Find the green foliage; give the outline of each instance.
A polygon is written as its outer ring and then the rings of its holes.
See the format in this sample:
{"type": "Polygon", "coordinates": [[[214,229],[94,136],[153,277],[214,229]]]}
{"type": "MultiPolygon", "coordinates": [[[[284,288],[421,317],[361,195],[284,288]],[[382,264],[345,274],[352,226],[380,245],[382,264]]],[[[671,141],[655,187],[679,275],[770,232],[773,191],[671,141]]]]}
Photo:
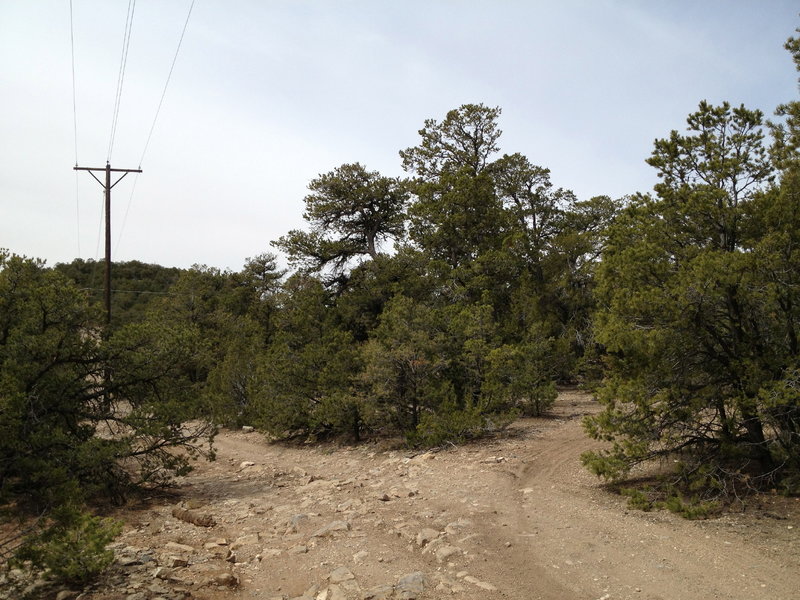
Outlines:
{"type": "Polygon", "coordinates": [[[84,581],[102,570],[111,560],[103,548],[119,529],[109,521],[96,519],[78,509],[87,502],[122,499],[130,485],[167,483],[171,475],[187,472],[190,458],[204,453],[201,440],[210,441],[214,431],[205,424],[203,405],[197,402],[199,389],[187,370],[201,347],[196,326],[181,322],[151,319],[102,332],[96,325],[99,320],[83,292],[58,271],[44,268],[41,263],[0,251],[0,496],[9,516],[38,514],[52,524],[38,538],[28,540],[22,554],[51,569],[57,577],[71,581],[84,581]]]}
{"type": "MultiPolygon", "coordinates": [[[[619,204],[601,196],[581,203],[569,191],[552,187],[548,170],[532,164],[521,154],[499,156],[499,109],[469,103],[449,112],[442,121],[426,119],[418,145],[400,152],[404,169],[413,177],[407,181],[390,180],[353,163],[312,180],[305,202],[309,231],[293,231],[275,243],[300,270],[275,295],[265,346],[259,350],[247,334],[209,380],[230,405],[251,406],[261,427],[278,436],[343,432],[356,438],[367,432],[403,433],[416,440],[463,439],[486,431],[485,423],[505,421],[510,414],[542,415],[554,401],[556,380],[573,379],[581,356],[589,350],[600,352],[590,333],[594,270],[619,204]],[[394,254],[379,253],[379,242],[395,239],[394,254]]],[[[220,395],[212,402],[225,404],[220,395]]]]}
{"type": "MultiPolygon", "coordinates": [[[[780,186],[775,186],[763,139],[761,112],[724,105],[714,107],[704,102],[688,120],[689,135],[673,132],[667,140],[657,140],[649,163],[658,169],[661,182],[656,186],[657,198],[637,196],[610,228],[603,261],[597,273],[597,294],[602,308],[595,318],[595,337],[607,350],[609,373],[599,395],[605,411],[585,422],[589,435],[612,443],[608,449],[584,455],[584,465],[610,480],[624,477],[633,466],[657,457],[680,456],[685,467],[681,490],[702,489],[716,495],[729,495],[741,486],[756,488],[774,485],[782,476],[796,469],[800,440],[797,436],[797,397],[793,392],[794,368],[798,353],[795,329],[798,301],[794,279],[796,204],[782,200],[794,181],[792,173],[785,174],[780,186]]],[[[692,518],[712,510],[703,500],[686,502],[677,495],[668,501],[670,508],[692,518]]]]}
{"type": "Polygon", "coordinates": [[[482,390],[485,397],[492,398],[496,405],[519,410],[524,416],[540,416],[553,404],[557,394],[554,382],[556,353],[552,339],[546,339],[541,336],[539,328],[534,326],[525,342],[513,345],[508,344],[494,349],[487,357],[488,371],[482,390]]]}
{"type": "Polygon", "coordinates": [[[449,111],[442,122],[429,118],[420,132],[421,140],[419,145],[400,152],[404,170],[415,175],[409,186],[415,197],[410,209],[410,235],[412,240],[434,259],[443,260],[453,268],[477,258],[482,253],[499,247],[502,242],[506,216],[495,190],[494,180],[491,176],[491,160],[499,149],[497,143],[501,133],[497,125],[500,109],[487,107],[481,104],[466,104],[455,110],[449,111]]]}
{"type": "Polygon", "coordinates": [[[394,296],[400,294],[420,301],[429,298],[436,283],[428,275],[430,261],[420,253],[406,246],[393,255],[379,255],[376,259],[362,263],[351,271],[346,287],[337,295],[335,311],[338,325],[351,333],[357,342],[365,342],[376,327],[387,302],[394,296]]]}
{"type": "Polygon", "coordinates": [[[276,315],[276,330],[271,344],[256,356],[245,390],[248,395],[255,424],[275,437],[287,437],[337,433],[352,434],[359,438],[362,424],[367,421],[358,408],[362,405],[356,398],[355,378],[360,370],[360,353],[350,334],[335,327],[327,307],[329,295],[321,281],[311,276],[296,274],[288,280],[277,300],[282,310],[276,315]],[[337,414],[336,407],[341,407],[341,414],[337,414]]]}
{"type": "Polygon", "coordinates": [[[257,362],[252,389],[256,425],[278,438],[336,433],[346,435],[358,431],[357,440],[360,436],[360,423],[366,421],[358,410],[360,403],[352,396],[356,394],[353,379],[358,372],[358,352],[348,334],[335,330],[321,333],[320,337],[302,345],[289,338],[276,341],[257,362]],[[341,408],[343,412],[337,415],[336,408],[341,408]]]}
{"type": "MultiPolygon", "coordinates": [[[[779,105],[776,110],[776,116],[782,117],[782,121],[769,124],[773,135],[773,142],[770,151],[774,163],[782,172],[791,171],[797,172],[800,162],[798,158],[800,154],[800,101],[796,100],[779,105]]],[[[800,71],[800,37],[790,37],[784,46],[791,54],[797,70],[800,71]]],[[[800,29],[795,30],[800,34],[800,29]]]]}
{"type": "Polygon", "coordinates": [[[647,495],[644,491],[634,488],[621,488],[620,494],[628,497],[628,507],[634,509],[646,512],[650,511],[655,507],[649,499],[647,495]]]}
{"type": "Polygon", "coordinates": [[[514,417],[510,414],[498,414],[488,410],[483,406],[469,404],[463,407],[458,407],[452,396],[445,391],[444,396],[445,400],[438,406],[436,411],[425,412],[415,430],[408,432],[407,437],[410,444],[415,446],[436,447],[448,444],[455,444],[480,437],[488,433],[505,427],[514,417]]]}
{"type": "Polygon", "coordinates": [[[273,244],[287,253],[291,262],[302,266],[309,272],[317,272],[329,267],[335,280],[341,277],[352,260],[361,256],[378,257],[380,245],[387,240],[400,238],[404,231],[404,211],[408,194],[400,180],[380,176],[379,172],[369,171],[358,163],[344,165],[311,181],[308,187],[312,193],[305,198],[306,209],[303,217],[312,226],[309,232],[293,230],[273,244]]]}
{"type": "Polygon", "coordinates": [[[417,304],[405,296],[396,296],[387,303],[373,337],[364,348],[365,365],[364,382],[388,422],[401,431],[414,431],[419,424],[423,412],[434,409],[450,393],[439,377],[447,366],[444,329],[438,313],[427,306],[417,304]]]}
{"type": "MultiPolygon", "coordinates": [[[[112,262],[112,325],[116,326],[142,319],[150,306],[164,296],[179,278],[181,270],[177,268],[170,268],[138,261],[112,262]]],[[[103,306],[103,282],[105,267],[103,262],[91,260],[74,259],[71,263],[59,263],[53,268],[72,280],[80,290],[85,290],[90,301],[97,307],[103,306]]]]}
{"type": "Polygon", "coordinates": [[[707,519],[718,511],[720,507],[718,502],[712,501],[701,501],[696,494],[688,500],[673,488],[669,488],[666,494],[649,488],[642,489],[634,488],[621,488],[619,494],[628,497],[628,508],[649,512],[655,509],[666,509],[683,517],[690,520],[707,519]],[[652,495],[663,496],[661,500],[650,499],[652,495]]]}
{"type": "Polygon", "coordinates": [[[114,559],[114,552],[105,548],[122,531],[122,524],[112,519],[96,517],[66,505],[55,512],[51,525],[38,535],[26,541],[15,557],[16,562],[31,560],[34,566],[49,570],[49,575],[57,581],[69,584],[85,584],[98,576],[110,566],[114,559]]]}
{"type": "Polygon", "coordinates": [[[258,417],[257,408],[253,396],[253,391],[257,376],[257,370],[263,351],[263,331],[253,319],[243,316],[237,318],[229,315],[220,317],[220,324],[224,329],[225,341],[220,353],[220,358],[213,362],[208,375],[204,395],[214,422],[228,426],[240,426],[253,423],[258,417]]]}
{"type": "Polygon", "coordinates": [[[135,484],[166,484],[173,475],[185,474],[189,469],[189,459],[200,456],[213,457],[211,442],[215,433],[214,427],[206,420],[210,412],[200,401],[201,389],[186,366],[195,364],[203,343],[196,328],[180,323],[169,323],[158,320],[150,320],[142,323],[127,325],[114,332],[107,344],[108,359],[113,369],[113,377],[109,385],[111,401],[104,406],[103,423],[109,430],[117,447],[116,458],[128,469],[135,484]]]}
{"type": "Polygon", "coordinates": [[[449,112],[441,123],[433,119],[427,119],[419,133],[421,137],[420,145],[400,152],[404,170],[415,173],[421,179],[427,181],[436,181],[445,173],[450,173],[466,169],[472,176],[477,175],[486,169],[490,162],[490,158],[498,151],[497,141],[502,133],[498,127],[497,120],[501,112],[500,107],[490,108],[480,104],[466,104],[449,112]]]}
{"type": "Polygon", "coordinates": [[[466,265],[483,254],[501,247],[504,236],[506,216],[496,195],[492,178],[486,171],[475,175],[466,166],[461,172],[446,172],[435,182],[420,181],[412,187],[416,198],[409,210],[411,240],[434,259],[443,261],[453,268],[466,265]]]}
{"type": "Polygon", "coordinates": [[[719,504],[713,501],[701,502],[695,497],[687,501],[679,495],[676,494],[669,497],[660,505],[673,512],[687,519],[691,520],[706,519],[719,509],[719,504]]]}
{"type": "Polygon", "coordinates": [[[33,503],[47,506],[61,502],[71,491],[73,478],[85,469],[80,449],[93,438],[93,409],[102,399],[102,391],[92,382],[102,380],[103,373],[98,343],[91,333],[92,312],[88,309],[85,296],[60,274],[44,269],[42,264],[0,251],[0,431],[2,435],[0,442],[0,497],[4,503],[29,495],[33,503]]]}

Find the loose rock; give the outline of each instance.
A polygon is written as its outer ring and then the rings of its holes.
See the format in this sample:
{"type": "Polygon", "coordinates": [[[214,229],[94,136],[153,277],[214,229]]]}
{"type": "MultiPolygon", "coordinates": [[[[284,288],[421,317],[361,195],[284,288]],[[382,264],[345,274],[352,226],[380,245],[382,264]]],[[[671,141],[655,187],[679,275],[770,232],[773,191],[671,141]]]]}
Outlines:
{"type": "Polygon", "coordinates": [[[416,542],[418,546],[423,547],[430,543],[433,540],[439,537],[440,534],[439,531],[429,528],[425,528],[418,533],[416,538],[416,542]]]}
{"type": "Polygon", "coordinates": [[[352,580],[356,578],[351,571],[347,568],[342,566],[338,568],[331,572],[328,576],[329,581],[334,584],[352,580]]]}
{"type": "Polygon", "coordinates": [[[435,555],[438,562],[444,562],[449,558],[457,554],[461,553],[461,549],[457,547],[448,544],[443,546],[436,550],[435,555]]]}
{"type": "Polygon", "coordinates": [[[395,588],[395,594],[398,599],[403,600],[416,600],[424,592],[424,588],[427,581],[424,572],[419,571],[404,576],[399,579],[395,588]]]}
{"type": "Polygon", "coordinates": [[[165,544],[165,549],[172,552],[191,553],[195,551],[194,547],[184,544],[173,542],[169,542],[165,544]]]}
{"type": "Polygon", "coordinates": [[[203,514],[193,511],[177,507],[172,509],[172,516],[185,522],[187,522],[200,527],[212,527],[217,524],[212,516],[207,514],[203,514]]]}
{"type": "Polygon", "coordinates": [[[330,536],[339,531],[348,531],[351,527],[350,523],[346,521],[334,521],[330,523],[311,534],[311,538],[330,536]]]}
{"type": "Polygon", "coordinates": [[[367,591],[364,595],[362,600],[387,600],[391,599],[394,592],[394,586],[390,585],[381,585],[367,591]]]}

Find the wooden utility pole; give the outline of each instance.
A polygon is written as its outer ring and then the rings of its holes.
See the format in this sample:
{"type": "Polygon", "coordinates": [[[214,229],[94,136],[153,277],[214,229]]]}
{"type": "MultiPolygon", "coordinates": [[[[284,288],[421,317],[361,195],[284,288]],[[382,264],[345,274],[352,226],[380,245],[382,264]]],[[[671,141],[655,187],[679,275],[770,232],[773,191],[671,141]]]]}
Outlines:
{"type": "Polygon", "coordinates": [[[91,176],[103,187],[105,194],[105,284],[104,288],[105,294],[106,322],[110,326],[111,318],[111,203],[111,189],[129,173],[141,173],[142,169],[113,169],[107,160],[105,168],[92,168],[75,166],[74,170],[81,170],[88,171],[91,176]],[[122,174],[112,185],[111,181],[111,172],[121,172],[122,174]],[[93,173],[96,171],[105,173],[105,184],[93,173]]]}

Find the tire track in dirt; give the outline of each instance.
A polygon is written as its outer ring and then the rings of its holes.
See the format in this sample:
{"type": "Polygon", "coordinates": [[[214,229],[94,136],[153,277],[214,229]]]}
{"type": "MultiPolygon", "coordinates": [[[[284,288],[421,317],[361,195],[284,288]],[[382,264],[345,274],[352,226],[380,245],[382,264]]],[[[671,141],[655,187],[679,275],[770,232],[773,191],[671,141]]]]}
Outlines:
{"type": "MultiPolygon", "coordinates": [[[[598,445],[583,434],[580,417],[599,410],[588,394],[562,391],[548,418],[520,420],[504,437],[424,455],[378,445],[301,447],[266,443],[261,435],[225,430],[216,441],[218,461],[199,464],[197,470],[181,481],[182,503],[194,502],[219,522],[213,530],[204,531],[171,518],[172,505],[129,516],[135,524],[126,534],[124,544],[159,549],[173,541],[197,548],[188,568],[175,574],[189,585],[205,565],[232,569],[242,583],[238,591],[200,586],[194,598],[205,600],[296,598],[313,588],[312,598],[359,600],[371,587],[394,583],[411,572],[425,572],[428,584],[420,600],[492,600],[659,600],[758,599],[795,600],[800,583],[799,509],[782,521],[733,515],[702,522],[690,522],[665,512],[649,513],[627,510],[625,499],[608,492],[579,462],[580,453],[598,445]],[[336,597],[331,586],[330,572],[346,566],[361,590],[336,597]],[[207,544],[217,538],[225,538],[238,556],[236,565],[208,556],[207,544]],[[314,531],[336,521],[348,525],[329,536],[314,537],[314,531]],[[236,550],[234,540],[256,539],[253,545],[236,550]],[[422,534],[430,536],[428,546],[418,540],[422,534]]],[[[110,600],[118,597],[98,595],[91,599],[110,600]]]]}
{"type": "Polygon", "coordinates": [[[584,436],[579,419],[573,418],[535,441],[513,490],[517,495],[510,511],[526,544],[524,562],[548,567],[557,580],[571,588],[578,597],[586,598],[666,600],[672,598],[705,600],[711,598],[729,599],[778,598],[786,600],[797,598],[800,581],[797,572],[797,554],[777,560],[740,536],[732,535],[714,522],[690,522],[669,513],[647,513],[627,510],[624,500],[607,493],[579,463],[580,453],[598,445],[584,436]]]}

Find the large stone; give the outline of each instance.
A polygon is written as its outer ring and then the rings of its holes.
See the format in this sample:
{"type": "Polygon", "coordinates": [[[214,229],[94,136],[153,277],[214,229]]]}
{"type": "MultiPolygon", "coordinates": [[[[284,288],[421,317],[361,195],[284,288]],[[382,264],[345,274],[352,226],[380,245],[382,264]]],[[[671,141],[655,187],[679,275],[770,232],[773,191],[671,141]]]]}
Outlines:
{"type": "Polygon", "coordinates": [[[439,537],[440,533],[438,531],[431,528],[425,528],[419,532],[416,537],[416,542],[418,546],[423,547],[439,537]]]}
{"type": "Polygon", "coordinates": [[[245,535],[238,538],[231,544],[231,549],[234,550],[238,549],[244,546],[253,545],[257,545],[260,541],[260,535],[257,533],[253,533],[251,534],[245,535]]]}
{"type": "Polygon", "coordinates": [[[189,563],[187,558],[180,556],[176,556],[172,555],[166,558],[166,565],[170,568],[180,568],[187,567],[189,563]]]}
{"type": "Polygon", "coordinates": [[[423,594],[427,579],[423,572],[418,571],[404,576],[399,579],[395,587],[395,597],[401,600],[415,600],[423,594]]]}
{"type": "Polygon", "coordinates": [[[160,583],[155,582],[150,585],[147,588],[151,593],[161,595],[168,594],[171,590],[160,583]]]}
{"type": "Polygon", "coordinates": [[[363,596],[363,600],[387,600],[391,599],[394,592],[394,586],[390,585],[381,585],[367,591],[363,596]]]}
{"type": "Polygon", "coordinates": [[[250,562],[255,559],[257,555],[261,552],[260,537],[259,533],[253,533],[237,538],[230,546],[231,553],[227,556],[226,560],[233,563],[238,562],[250,562]]]}
{"type": "Polygon", "coordinates": [[[131,556],[122,556],[117,559],[118,564],[123,567],[129,567],[141,565],[143,564],[139,557],[135,555],[131,556]]]}
{"type": "Polygon", "coordinates": [[[188,554],[194,552],[194,548],[191,546],[174,542],[168,542],[164,546],[165,550],[173,552],[186,553],[188,554]]]}
{"type": "Polygon", "coordinates": [[[310,521],[310,518],[308,514],[296,514],[289,519],[285,533],[287,535],[294,533],[298,533],[302,527],[310,521]]]}
{"type": "Polygon", "coordinates": [[[234,574],[228,571],[222,571],[211,574],[205,583],[208,585],[214,585],[232,588],[238,587],[239,583],[239,578],[234,574]]]}
{"type": "Polygon", "coordinates": [[[173,572],[170,568],[162,567],[158,567],[154,570],[152,575],[154,579],[168,580],[173,576],[173,572]]]}
{"type": "Polygon", "coordinates": [[[311,538],[331,536],[337,532],[350,530],[351,526],[350,523],[346,521],[333,521],[311,534],[311,538]]]}
{"type": "Polygon", "coordinates": [[[347,594],[344,589],[340,586],[335,584],[331,584],[328,589],[328,600],[349,600],[347,594]]]}
{"type": "Polygon", "coordinates": [[[176,507],[172,509],[172,516],[185,522],[201,527],[214,527],[216,523],[215,519],[210,515],[201,513],[191,510],[184,509],[180,507],[176,507]]]}
{"type": "Polygon", "coordinates": [[[321,591],[315,596],[314,600],[328,600],[329,592],[330,591],[326,588],[321,591]]]}
{"type": "Polygon", "coordinates": [[[355,579],[354,574],[346,567],[342,566],[337,568],[328,575],[328,578],[331,583],[336,584],[355,579]]]}
{"type": "Polygon", "coordinates": [[[461,553],[461,549],[452,545],[446,544],[437,549],[435,553],[436,558],[438,562],[443,562],[455,555],[461,553]]]}
{"type": "Polygon", "coordinates": [[[456,521],[449,523],[445,528],[445,532],[450,535],[459,535],[467,528],[473,523],[470,520],[461,518],[456,521]]]}

